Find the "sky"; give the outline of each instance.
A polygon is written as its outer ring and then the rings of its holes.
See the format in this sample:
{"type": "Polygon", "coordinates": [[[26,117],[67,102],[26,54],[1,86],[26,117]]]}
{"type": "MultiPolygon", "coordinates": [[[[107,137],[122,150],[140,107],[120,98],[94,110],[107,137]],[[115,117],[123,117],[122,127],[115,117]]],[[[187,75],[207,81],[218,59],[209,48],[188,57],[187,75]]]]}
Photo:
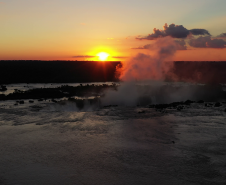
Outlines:
{"type": "Polygon", "coordinates": [[[138,53],[147,52],[149,46],[154,44],[157,39],[164,37],[172,37],[178,49],[174,56],[174,60],[199,60],[226,61],[226,1],[224,0],[164,0],[77,0],[0,0],[0,60],[98,60],[97,55],[101,52],[105,52],[109,54],[108,60],[123,60],[138,53]]]}

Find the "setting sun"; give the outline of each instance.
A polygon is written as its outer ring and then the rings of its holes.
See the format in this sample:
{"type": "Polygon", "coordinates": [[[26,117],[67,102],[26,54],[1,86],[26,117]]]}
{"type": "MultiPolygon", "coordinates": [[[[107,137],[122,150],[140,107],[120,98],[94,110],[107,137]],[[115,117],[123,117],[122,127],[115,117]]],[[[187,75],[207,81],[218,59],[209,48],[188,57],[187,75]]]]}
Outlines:
{"type": "Polygon", "coordinates": [[[104,61],[106,61],[109,55],[109,54],[105,52],[101,52],[96,55],[99,57],[99,60],[104,61]]]}

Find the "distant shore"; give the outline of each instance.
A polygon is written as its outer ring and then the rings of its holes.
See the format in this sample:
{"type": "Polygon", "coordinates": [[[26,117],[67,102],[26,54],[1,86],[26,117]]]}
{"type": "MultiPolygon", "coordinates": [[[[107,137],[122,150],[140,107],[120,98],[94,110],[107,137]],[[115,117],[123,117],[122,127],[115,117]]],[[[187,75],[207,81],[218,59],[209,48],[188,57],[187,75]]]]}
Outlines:
{"type": "Polygon", "coordinates": [[[27,60],[10,60],[12,61],[0,60],[0,84],[31,83],[74,83],[97,82],[105,82],[114,81],[114,82],[118,81],[118,77],[116,73],[116,66],[120,67],[122,62],[117,61],[113,62],[105,61],[107,62],[91,61],[49,61],[27,60]]]}
{"type": "MultiPolygon", "coordinates": [[[[59,61],[61,60],[53,61],[25,60],[0,60],[0,84],[33,83],[76,83],[99,82],[118,82],[120,74],[117,72],[116,68],[122,68],[123,64],[119,61],[112,62],[108,61],[104,62],[96,61],[59,61]]],[[[226,69],[226,61],[175,61],[170,71],[165,74],[165,81],[180,81],[187,82],[206,83],[211,84],[226,83],[226,77],[225,73],[226,69]]]]}

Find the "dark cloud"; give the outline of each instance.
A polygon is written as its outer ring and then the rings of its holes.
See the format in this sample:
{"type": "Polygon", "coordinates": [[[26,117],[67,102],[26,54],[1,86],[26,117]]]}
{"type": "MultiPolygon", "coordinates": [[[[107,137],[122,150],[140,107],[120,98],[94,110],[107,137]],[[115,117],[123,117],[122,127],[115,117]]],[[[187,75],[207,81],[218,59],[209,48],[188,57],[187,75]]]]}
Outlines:
{"type": "Polygon", "coordinates": [[[207,30],[203,29],[191,29],[193,30],[188,30],[190,31],[192,35],[209,35],[210,37],[210,34],[207,30]]]}
{"type": "Polygon", "coordinates": [[[119,58],[120,59],[127,58],[129,57],[121,56],[114,56],[111,58],[119,58]]]}
{"type": "Polygon", "coordinates": [[[189,34],[196,35],[210,35],[210,34],[207,30],[203,29],[194,29],[190,30],[186,29],[183,25],[180,25],[170,24],[168,27],[167,23],[163,26],[164,30],[161,30],[154,28],[153,33],[148,35],[149,36],[143,37],[138,37],[135,39],[144,40],[152,40],[163,37],[170,36],[174,38],[186,38],[189,34]]]}
{"type": "Polygon", "coordinates": [[[190,46],[198,48],[225,48],[226,46],[226,41],[225,41],[222,39],[211,39],[211,37],[209,36],[204,36],[206,37],[201,36],[200,37],[192,39],[190,39],[189,44],[190,46]]]}
{"type": "Polygon", "coordinates": [[[150,49],[152,45],[150,44],[148,44],[146,45],[134,48],[130,48],[133,49],[150,49]]]}
{"type": "Polygon", "coordinates": [[[97,56],[85,55],[78,55],[76,56],[72,56],[72,58],[92,58],[97,56]]]}
{"type": "MultiPolygon", "coordinates": [[[[176,50],[187,50],[186,42],[183,40],[174,40],[175,44],[176,50]]],[[[135,48],[130,48],[133,49],[151,49],[152,48],[152,44],[149,44],[135,48]]]]}
{"type": "Polygon", "coordinates": [[[188,30],[181,25],[178,25],[172,24],[168,26],[169,25],[165,24],[164,29],[164,30],[166,34],[166,36],[170,36],[174,38],[186,38],[189,33],[189,30],[188,30]]]}
{"type": "Polygon", "coordinates": [[[219,35],[216,37],[225,38],[226,38],[226,33],[223,33],[219,35]]]}

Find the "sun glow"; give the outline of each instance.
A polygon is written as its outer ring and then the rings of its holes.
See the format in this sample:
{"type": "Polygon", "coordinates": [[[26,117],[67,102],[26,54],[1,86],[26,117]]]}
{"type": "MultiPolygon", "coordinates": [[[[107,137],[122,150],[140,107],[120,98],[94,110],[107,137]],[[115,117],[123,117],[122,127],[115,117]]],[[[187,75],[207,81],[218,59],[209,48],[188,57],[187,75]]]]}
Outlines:
{"type": "Polygon", "coordinates": [[[105,52],[101,52],[96,55],[99,57],[99,60],[104,61],[106,61],[109,56],[109,54],[105,52]]]}

